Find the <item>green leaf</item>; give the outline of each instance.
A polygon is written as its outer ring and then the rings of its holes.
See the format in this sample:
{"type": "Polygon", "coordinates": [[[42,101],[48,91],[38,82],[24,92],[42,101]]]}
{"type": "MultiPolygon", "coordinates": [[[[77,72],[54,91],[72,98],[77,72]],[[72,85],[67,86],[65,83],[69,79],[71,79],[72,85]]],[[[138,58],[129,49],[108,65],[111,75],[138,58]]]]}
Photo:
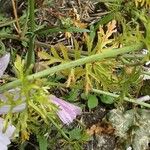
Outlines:
{"type": "Polygon", "coordinates": [[[79,44],[75,38],[74,39],[74,50],[75,56],[75,60],[79,59],[81,56],[82,47],[79,46],[79,44]]]}
{"type": "Polygon", "coordinates": [[[98,100],[96,96],[97,95],[89,95],[88,98],[88,106],[90,109],[95,108],[98,104],[98,100]]]}
{"type": "Polygon", "coordinates": [[[101,97],[101,101],[106,104],[113,104],[114,102],[114,97],[113,97],[106,95],[101,95],[103,96],[99,96],[101,97]]]}
{"type": "Polygon", "coordinates": [[[0,56],[4,54],[5,52],[5,47],[4,43],[0,40],[0,56]]]}
{"type": "Polygon", "coordinates": [[[62,58],[58,55],[58,54],[54,47],[51,47],[51,50],[50,50],[54,57],[60,59],[62,58]]]}
{"type": "Polygon", "coordinates": [[[41,29],[35,31],[35,34],[41,35],[42,33],[42,35],[45,34],[46,35],[51,33],[66,32],[91,32],[87,29],[83,29],[75,27],[63,28],[57,27],[53,28],[45,27],[41,29]]]}
{"type": "Polygon", "coordinates": [[[76,101],[79,95],[79,89],[72,89],[66,97],[66,99],[68,99],[70,101],[76,101]]]}
{"type": "Polygon", "coordinates": [[[82,99],[86,100],[87,98],[86,94],[84,93],[82,93],[81,96],[82,99]]]}
{"type": "MultiPolygon", "coordinates": [[[[46,59],[51,59],[51,55],[49,54],[45,51],[39,51],[38,53],[38,57],[42,60],[43,59],[48,60],[46,59]]],[[[53,47],[54,51],[56,50],[54,49],[53,47]]]]}
{"type": "Polygon", "coordinates": [[[113,20],[114,16],[114,13],[110,13],[105,16],[101,18],[100,19],[96,24],[95,27],[95,31],[98,29],[100,25],[102,25],[107,24],[109,21],[113,20]]]}
{"type": "Polygon", "coordinates": [[[46,27],[39,29],[35,31],[35,34],[42,35],[40,34],[45,34],[46,35],[50,33],[54,33],[63,32],[63,31],[64,30],[59,27],[52,28],[46,27]]]}
{"type": "Polygon", "coordinates": [[[69,32],[82,32],[80,33],[85,32],[91,32],[87,29],[84,29],[76,27],[71,27],[67,29],[64,31],[69,32]]]}
{"type": "Polygon", "coordinates": [[[17,72],[15,72],[18,77],[22,79],[24,76],[24,62],[18,54],[14,63],[15,71],[17,72]]]}
{"type": "Polygon", "coordinates": [[[81,137],[81,131],[83,131],[79,128],[76,128],[72,130],[69,132],[69,137],[73,140],[79,140],[81,137]]]}
{"type": "Polygon", "coordinates": [[[39,146],[40,150],[47,150],[47,146],[48,146],[47,140],[45,136],[37,135],[38,143],[39,141],[39,146]]]}
{"type": "Polygon", "coordinates": [[[59,46],[63,56],[65,60],[69,60],[68,54],[68,50],[67,47],[60,43],[59,46]]]}
{"type": "Polygon", "coordinates": [[[21,41],[22,45],[25,47],[29,46],[27,45],[29,44],[25,41],[21,41]]]}

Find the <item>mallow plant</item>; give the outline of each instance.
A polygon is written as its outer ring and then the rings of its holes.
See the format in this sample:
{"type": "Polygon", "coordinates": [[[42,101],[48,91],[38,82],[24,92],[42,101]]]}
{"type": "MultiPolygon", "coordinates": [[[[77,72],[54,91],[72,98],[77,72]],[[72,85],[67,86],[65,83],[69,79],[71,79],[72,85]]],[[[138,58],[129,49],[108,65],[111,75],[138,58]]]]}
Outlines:
{"type": "MultiPolygon", "coordinates": [[[[0,146],[2,150],[7,150],[7,145],[10,144],[10,137],[11,139],[13,132],[14,134],[15,128],[13,125],[9,124],[5,130],[6,131],[3,131],[4,123],[4,119],[2,118],[0,118],[0,146]]],[[[5,70],[6,69],[9,62],[10,54],[8,54],[10,53],[6,54],[2,57],[0,59],[0,77],[2,76],[5,70]]],[[[5,110],[0,110],[1,112],[2,115],[4,111],[5,113],[5,110]]],[[[0,96],[1,98],[2,96],[2,95],[0,96]]]]}
{"type": "MultiPolygon", "coordinates": [[[[10,144],[10,139],[13,138],[13,135],[21,134],[21,140],[24,141],[29,139],[31,133],[37,134],[41,134],[39,130],[41,128],[40,124],[47,126],[53,124],[60,132],[67,141],[70,138],[65,134],[61,128],[61,124],[58,119],[59,117],[63,124],[69,125],[75,119],[77,115],[80,115],[82,111],[80,107],[76,106],[65,101],[53,95],[50,95],[47,89],[40,86],[40,82],[35,84],[36,83],[28,83],[25,78],[23,62],[20,57],[17,57],[16,62],[14,63],[16,74],[22,81],[22,86],[0,93],[0,115],[2,115],[2,118],[0,118],[0,140],[1,150],[6,150],[8,145],[10,144]]],[[[8,53],[0,58],[0,78],[3,75],[8,65],[10,58],[10,54],[8,53]]],[[[43,131],[45,135],[49,130],[43,131]]]]}

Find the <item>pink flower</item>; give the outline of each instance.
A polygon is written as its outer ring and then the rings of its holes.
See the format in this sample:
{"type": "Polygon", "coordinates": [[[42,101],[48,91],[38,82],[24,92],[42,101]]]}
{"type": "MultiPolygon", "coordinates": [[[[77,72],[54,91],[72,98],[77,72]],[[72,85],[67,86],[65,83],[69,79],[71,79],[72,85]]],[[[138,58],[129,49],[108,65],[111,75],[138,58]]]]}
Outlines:
{"type": "Polygon", "coordinates": [[[68,125],[75,119],[77,115],[80,115],[82,111],[80,107],[74,105],[65,101],[54,96],[50,96],[50,99],[52,102],[53,103],[59,107],[59,109],[57,113],[59,117],[63,123],[68,125]]]}
{"type": "Polygon", "coordinates": [[[2,57],[0,59],[0,78],[4,73],[4,72],[6,69],[9,63],[10,59],[10,54],[8,53],[6,54],[2,57]]]}

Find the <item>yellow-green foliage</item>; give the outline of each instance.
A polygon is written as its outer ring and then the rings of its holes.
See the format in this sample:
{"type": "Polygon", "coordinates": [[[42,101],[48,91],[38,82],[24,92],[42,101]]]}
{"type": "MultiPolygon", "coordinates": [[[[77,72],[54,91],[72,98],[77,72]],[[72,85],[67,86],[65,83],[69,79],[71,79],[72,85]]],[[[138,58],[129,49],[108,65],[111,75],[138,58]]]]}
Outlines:
{"type": "Polygon", "coordinates": [[[135,0],[136,7],[141,6],[139,7],[145,6],[146,7],[150,7],[150,0],[135,0]]]}
{"type": "Polygon", "coordinates": [[[22,83],[22,85],[16,88],[11,90],[4,93],[2,93],[6,96],[7,100],[5,103],[5,101],[1,101],[0,106],[7,105],[11,105],[11,109],[14,107],[24,103],[26,107],[19,113],[11,113],[11,110],[7,114],[3,116],[5,119],[6,125],[7,127],[7,123],[11,120],[11,121],[15,126],[17,130],[16,132],[18,132],[21,136],[21,141],[24,141],[29,139],[30,135],[30,133],[39,134],[40,134],[42,131],[44,135],[47,131],[45,130],[50,130],[50,125],[52,125],[51,120],[57,120],[56,113],[57,108],[54,105],[50,100],[48,91],[46,89],[42,83],[44,81],[40,79],[29,83],[26,78],[26,76],[24,72],[24,61],[22,61],[20,56],[17,56],[15,63],[14,61],[15,72],[22,83]],[[15,91],[13,92],[9,92],[13,90],[15,91]],[[41,123],[43,125],[41,128],[41,123]]]}
{"type": "MultiPolygon", "coordinates": [[[[117,63],[115,59],[108,59],[98,62],[88,63],[83,66],[78,67],[67,70],[61,71],[61,75],[62,73],[66,78],[67,76],[66,86],[70,86],[76,84],[74,83],[79,83],[85,87],[85,91],[87,92],[91,90],[94,87],[106,89],[112,89],[114,85],[117,81],[117,77],[114,73],[115,67],[117,63]]],[[[58,63],[64,63],[84,57],[84,56],[80,54],[83,52],[81,47],[80,47],[78,42],[74,39],[74,48],[70,50],[61,43],[57,45],[56,45],[50,49],[49,54],[47,52],[43,51],[39,52],[38,55],[39,56],[41,60],[45,60],[40,62],[40,66],[41,65],[47,68],[50,65],[58,63]],[[74,55],[71,54],[74,53],[74,55]]],[[[101,53],[104,51],[107,51],[107,47],[112,48],[116,48],[118,45],[118,43],[114,42],[113,33],[117,32],[116,31],[116,22],[114,19],[113,21],[108,23],[107,25],[107,29],[105,32],[102,26],[99,27],[99,30],[97,34],[98,36],[98,40],[96,46],[94,47],[95,44],[93,43],[95,36],[93,35],[84,34],[84,39],[87,50],[87,51],[86,55],[90,56],[91,55],[101,53]]]]}

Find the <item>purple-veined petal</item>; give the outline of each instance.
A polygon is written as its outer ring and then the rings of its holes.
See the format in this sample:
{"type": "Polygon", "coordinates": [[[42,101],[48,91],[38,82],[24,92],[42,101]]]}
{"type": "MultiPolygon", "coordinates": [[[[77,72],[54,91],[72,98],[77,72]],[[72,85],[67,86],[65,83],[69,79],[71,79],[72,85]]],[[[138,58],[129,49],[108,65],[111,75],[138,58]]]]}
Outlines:
{"type": "Polygon", "coordinates": [[[11,142],[10,143],[10,138],[11,138],[16,128],[12,125],[9,124],[4,134],[2,131],[3,129],[4,119],[0,118],[0,150],[7,150],[7,144],[8,146],[11,142]]]}
{"type": "MultiPolygon", "coordinates": [[[[6,102],[8,99],[6,95],[11,95],[12,96],[14,101],[18,100],[19,99],[21,95],[20,94],[20,89],[19,88],[15,88],[15,89],[8,90],[8,91],[4,93],[0,93],[0,100],[4,102],[6,102]]],[[[23,98],[22,96],[23,100],[25,100],[24,96],[23,98]]]]}
{"type": "Polygon", "coordinates": [[[25,97],[21,96],[20,93],[20,89],[18,88],[14,88],[16,89],[12,89],[8,91],[6,92],[8,93],[1,93],[0,96],[0,101],[6,102],[8,100],[8,96],[7,98],[6,94],[11,95],[13,100],[16,101],[21,97],[21,99],[23,103],[19,104],[20,105],[14,106],[13,109],[11,105],[6,105],[0,106],[0,114],[6,114],[11,110],[12,113],[19,112],[25,109],[26,107],[26,103],[23,101],[25,101],[25,97]]]}
{"type": "Polygon", "coordinates": [[[59,107],[59,109],[57,113],[59,117],[63,123],[68,125],[75,119],[77,115],[80,115],[82,111],[81,108],[70,103],[58,98],[54,96],[50,96],[50,98],[52,102],[53,103],[59,107]]]}
{"type": "Polygon", "coordinates": [[[23,103],[12,108],[11,108],[11,105],[4,105],[4,106],[0,107],[0,116],[1,114],[7,114],[11,110],[12,113],[15,113],[15,112],[20,112],[26,108],[26,103],[23,103]],[[12,109],[12,110],[11,109],[12,109]]]}
{"type": "Polygon", "coordinates": [[[4,72],[6,69],[9,63],[10,59],[10,54],[8,53],[6,54],[2,57],[0,59],[0,78],[4,73],[4,72]]]}
{"type": "Polygon", "coordinates": [[[9,138],[11,138],[15,130],[15,127],[14,126],[9,124],[7,128],[5,133],[2,132],[3,128],[4,120],[3,118],[0,118],[0,131],[1,135],[3,135],[9,138]]]}

